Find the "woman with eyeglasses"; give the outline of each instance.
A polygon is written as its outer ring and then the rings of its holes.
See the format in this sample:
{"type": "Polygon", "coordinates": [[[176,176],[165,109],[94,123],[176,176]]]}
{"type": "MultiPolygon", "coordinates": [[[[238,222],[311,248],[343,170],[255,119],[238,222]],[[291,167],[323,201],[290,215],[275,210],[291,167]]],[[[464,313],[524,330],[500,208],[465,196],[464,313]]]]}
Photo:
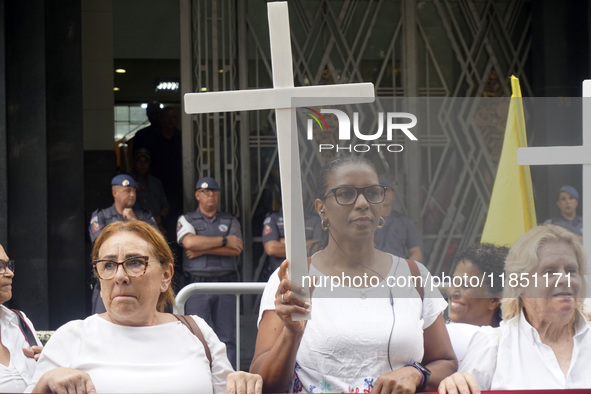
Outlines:
{"type": "Polygon", "coordinates": [[[106,308],[106,313],[92,315],[84,320],[71,321],[57,330],[52,336],[39,360],[31,388],[36,392],[73,393],[219,393],[228,392],[261,393],[261,377],[243,372],[233,372],[224,346],[204,320],[196,316],[186,316],[194,321],[198,328],[192,332],[191,323],[184,324],[174,315],[164,312],[166,306],[174,304],[174,295],[171,285],[174,261],[172,253],[166,241],[158,231],[144,221],[116,221],[105,228],[94,243],[92,255],[94,269],[101,285],[101,296],[106,308]]]}
{"type": "Polygon", "coordinates": [[[424,266],[377,250],[374,245],[374,233],[385,221],[380,215],[386,187],[379,184],[377,173],[372,163],[360,157],[348,156],[328,163],[319,174],[319,196],[314,203],[328,239],[326,246],[311,257],[309,272],[315,286],[311,303],[298,297],[287,275],[288,261],[283,262],[277,273],[271,277],[263,295],[259,316],[259,328],[254,356],[250,371],[261,375],[267,392],[363,392],[380,393],[434,391],[442,379],[455,371],[457,364],[446,329],[442,313],[447,305],[437,290],[433,291],[425,282],[423,286],[402,282],[412,276],[426,278],[429,273],[424,266]],[[291,314],[309,314],[312,318],[307,321],[292,321],[291,314]],[[342,282],[338,289],[325,286],[336,282],[335,278],[351,278],[350,283],[342,282]]]}
{"type": "MultiPolygon", "coordinates": [[[[23,322],[28,325],[35,343],[31,346],[28,339],[21,330],[19,322],[19,317],[15,311],[9,309],[3,305],[0,306],[0,392],[18,393],[23,392],[31,381],[36,365],[36,361],[42,348],[36,334],[32,322],[21,312],[23,322]]],[[[2,245],[0,245],[0,305],[12,299],[12,282],[14,275],[14,261],[9,259],[2,245]]]]}

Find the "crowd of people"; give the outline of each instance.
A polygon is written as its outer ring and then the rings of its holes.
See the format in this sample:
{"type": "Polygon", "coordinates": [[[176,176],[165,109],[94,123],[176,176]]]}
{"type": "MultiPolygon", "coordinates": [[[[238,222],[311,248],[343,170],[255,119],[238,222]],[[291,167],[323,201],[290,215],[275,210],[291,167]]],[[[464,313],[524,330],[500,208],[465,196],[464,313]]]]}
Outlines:
{"type": "MultiPolygon", "coordinates": [[[[249,372],[234,372],[236,352],[234,295],[194,295],[186,302],[185,315],[171,314],[174,301],[175,250],[171,249],[171,237],[181,251],[179,267],[186,282],[239,282],[237,258],[244,250],[240,224],[234,215],[219,210],[221,187],[215,179],[203,176],[195,185],[196,211],[179,214],[162,183],[148,171],[155,154],[140,143],[134,151],[134,173],[116,175],[111,182],[113,206],[93,212],[89,226],[94,277],[93,314],[85,319],[69,322],[54,332],[46,346],[41,348],[31,321],[21,312],[0,306],[0,392],[111,393],[115,392],[242,393],[306,392],[409,393],[434,390],[443,393],[475,393],[486,390],[591,388],[591,374],[586,372],[591,358],[590,324],[584,313],[586,259],[575,223],[578,192],[570,186],[560,187],[557,206],[569,214],[560,220],[533,228],[509,248],[490,244],[475,244],[456,253],[455,270],[444,296],[428,282],[432,275],[422,263],[421,240],[410,219],[392,209],[394,186],[388,179],[379,176],[372,162],[360,156],[344,156],[324,165],[318,176],[313,211],[305,216],[309,274],[312,285],[311,297],[306,297],[288,274],[290,262],[285,259],[285,239],[282,210],[270,212],[262,225],[264,250],[270,257],[266,273],[267,283],[260,304],[255,352],[249,372]],[[346,283],[344,278],[366,278],[362,285],[346,283]],[[416,278],[402,285],[393,285],[390,279],[416,278]],[[177,215],[173,234],[170,229],[171,215],[177,215]],[[335,291],[334,278],[343,278],[335,291]],[[483,278],[475,283],[469,278],[483,278]]],[[[0,304],[10,300],[15,264],[0,245],[0,304]]],[[[149,141],[175,138],[175,131],[156,128],[139,136],[149,141]]]]}

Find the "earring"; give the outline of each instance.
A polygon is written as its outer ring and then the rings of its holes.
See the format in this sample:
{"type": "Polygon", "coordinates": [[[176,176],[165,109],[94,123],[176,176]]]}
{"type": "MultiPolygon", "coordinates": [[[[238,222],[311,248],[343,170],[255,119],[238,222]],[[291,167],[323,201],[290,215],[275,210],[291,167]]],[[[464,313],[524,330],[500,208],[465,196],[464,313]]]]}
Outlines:
{"type": "Polygon", "coordinates": [[[321,209],[320,212],[320,214],[324,215],[325,213],[324,209],[321,209]]]}
{"type": "Polygon", "coordinates": [[[381,216],[380,217],[378,223],[377,229],[380,229],[384,227],[386,223],[385,219],[381,216]]]}
{"type": "Polygon", "coordinates": [[[328,219],[322,218],[321,223],[321,227],[323,231],[328,231],[330,225],[328,219]]]}

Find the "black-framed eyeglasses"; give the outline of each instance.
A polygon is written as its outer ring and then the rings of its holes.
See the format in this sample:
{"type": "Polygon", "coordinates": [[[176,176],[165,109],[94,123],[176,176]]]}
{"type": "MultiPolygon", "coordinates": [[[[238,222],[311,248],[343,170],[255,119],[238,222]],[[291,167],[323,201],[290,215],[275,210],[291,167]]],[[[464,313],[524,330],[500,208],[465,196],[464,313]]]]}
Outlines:
{"type": "Polygon", "coordinates": [[[335,199],[338,204],[344,206],[351,205],[355,203],[360,193],[363,194],[368,203],[375,204],[379,204],[383,202],[385,198],[385,194],[387,187],[382,185],[377,184],[359,188],[352,186],[340,186],[327,191],[324,196],[325,199],[330,193],[334,193],[335,199]]]}
{"type": "Polygon", "coordinates": [[[119,265],[122,265],[125,272],[131,277],[139,277],[145,274],[149,261],[149,256],[132,256],[121,262],[119,262],[107,259],[99,259],[92,262],[96,273],[99,278],[105,280],[109,280],[114,278],[117,272],[119,265]]]}
{"type": "Polygon", "coordinates": [[[200,189],[201,192],[206,195],[215,195],[220,193],[220,190],[214,189],[200,189]]]}
{"type": "Polygon", "coordinates": [[[0,275],[4,275],[6,272],[7,267],[9,269],[14,273],[15,269],[15,265],[14,260],[7,260],[9,261],[1,260],[0,258],[0,275]]]}

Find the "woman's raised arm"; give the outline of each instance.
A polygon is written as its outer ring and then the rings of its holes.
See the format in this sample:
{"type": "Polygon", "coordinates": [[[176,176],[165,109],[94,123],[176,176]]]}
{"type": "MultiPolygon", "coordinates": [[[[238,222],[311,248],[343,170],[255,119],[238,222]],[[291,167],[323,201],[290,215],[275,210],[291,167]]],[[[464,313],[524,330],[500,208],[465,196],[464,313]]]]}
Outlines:
{"type": "Polygon", "coordinates": [[[264,383],[263,388],[265,392],[284,392],[288,390],[294,374],[296,356],[306,325],[305,321],[291,321],[291,313],[304,314],[309,313],[310,305],[302,299],[292,295],[291,282],[288,278],[287,270],[289,262],[285,260],[278,271],[280,283],[275,294],[275,310],[265,310],[259,325],[254,355],[249,372],[261,375],[264,383]]]}

